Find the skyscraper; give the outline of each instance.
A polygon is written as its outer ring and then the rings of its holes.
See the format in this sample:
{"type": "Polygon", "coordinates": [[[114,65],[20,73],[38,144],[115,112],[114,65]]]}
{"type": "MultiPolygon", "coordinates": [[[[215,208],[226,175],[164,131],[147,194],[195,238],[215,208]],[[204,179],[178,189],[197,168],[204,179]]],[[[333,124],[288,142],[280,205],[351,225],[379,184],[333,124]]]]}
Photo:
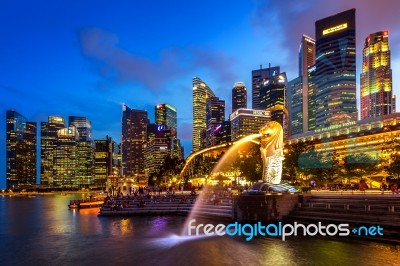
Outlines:
{"type": "Polygon", "coordinates": [[[261,110],[260,103],[261,97],[260,93],[260,89],[261,85],[266,79],[276,75],[276,74],[280,73],[280,67],[278,66],[273,67],[269,66],[268,68],[262,68],[262,65],[260,65],[260,69],[254,70],[252,72],[252,109],[257,110],[261,110]]]}
{"type": "Polygon", "coordinates": [[[90,120],[86,117],[74,116],[69,116],[69,127],[74,126],[78,132],[79,140],[77,144],[77,154],[76,175],[77,183],[82,187],[87,187],[94,183],[94,151],[95,145],[92,139],[92,124],[90,120]]]}
{"type": "Polygon", "coordinates": [[[316,127],[325,127],[330,125],[353,121],[357,121],[356,90],[356,38],[355,15],[355,9],[351,9],[335,15],[316,21],[315,25],[316,45],[316,71],[315,75],[316,93],[316,127]]]}
{"type": "Polygon", "coordinates": [[[118,158],[120,152],[119,145],[108,136],[104,139],[98,140],[94,140],[95,144],[95,174],[94,183],[96,187],[105,189],[108,177],[109,179],[121,176],[120,175],[120,162],[118,158]]]}
{"type": "Polygon", "coordinates": [[[54,156],[54,170],[53,185],[61,187],[72,187],[77,188],[82,186],[84,184],[81,184],[82,180],[78,179],[77,178],[78,148],[79,134],[75,126],[71,126],[57,130],[57,139],[56,148],[54,156]]]}
{"type": "Polygon", "coordinates": [[[221,100],[217,97],[208,97],[206,103],[206,145],[207,147],[219,144],[221,143],[223,136],[223,123],[225,119],[225,101],[221,100]]]}
{"type": "Polygon", "coordinates": [[[57,146],[57,131],[66,127],[65,122],[63,117],[57,116],[49,116],[47,122],[41,122],[41,162],[40,183],[44,185],[54,185],[54,179],[55,175],[54,168],[54,162],[55,154],[57,146]]]}
{"type": "Polygon", "coordinates": [[[201,147],[202,140],[201,137],[202,131],[206,132],[206,102],[207,98],[215,96],[212,90],[199,78],[195,77],[192,82],[193,82],[193,125],[192,148],[192,152],[198,151],[201,147]]]}
{"type": "Polygon", "coordinates": [[[69,116],[69,126],[75,126],[78,131],[80,141],[91,141],[92,139],[92,125],[90,120],[85,117],[77,116],[69,116]]]}
{"type": "Polygon", "coordinates": [[[155,123],[158,125],[165,125],[170,129],[174,128],[175,132],[176,132],[177,128],[177,112],[175,108],[168,104],[159,104],[155,106],[155,123]]]}
{"type": "Polygon", "coordinates": [[[123,106],[122,121],[122,141],[121,145],[122,153],[122,161],[123,175],[127,177],[132,177],[144,173],[144,167],[143,146],[146,142],[147,136],[147,125],[149,124],[147,111],[131,109],[124,104],[123,106]]]}
{"type": "Polygon", "coordinates": [[[380,116],[390,114],[393,112],[392,107],[392,75],[389,44],[388,43],[388,30],[371,34],[367,37],[364,44],[363,55],[362,72],[360,76],[361,110],[361,119],[380,116]]]}
{"type": "Polygon", "coordinates": [[[236,82],[233,87],[232,92],[232,113],[238,109],[241,108],[247,109],[247,89],[244,83],[242,82],[236,82]]]}
{"type": "Polygon", "coordinates": [[[259,133],[260,128],[270,121],[271,121],[270,111],[255,110],[249,109],[238,109],[230,115],[231,127],[231,141],[235,141],[243,137],[253,134],[259,133]]]}
{"type": "Polygon", "coordinates": [[[12,189],[17,188],[23,185],[32,185],[36,183],[36,155],[37,127],[36,122],[30,122],[23,116],[17,112],[12,110],[7,110],[6,113],[6,179],[7,187],[12,189]]]}
{"type": "Polygon", "coordinates": [[[303,133],[308,131],[310,116],[308,110],[309,110],[308,77],[308,68],[315,64],[315,40],[305,35],[303,35],[301,40],[299,52],[299,76],[288,83],[288,91],[290,131],[290,135],[294,135],[303,133]]]}
{"type": "Polygon", "coordinates": [[[260,103],[260,107],[262,110],[266,110],[270,111],[271,121],[279,122],[282,126],[286,136],[288,133],[288,128],[287,105],[286,99],[287,97],[287,82],[286,73],[280,73],[267,79],[261,84],[260,89],[260,96],[261,94],[260,103]]]}

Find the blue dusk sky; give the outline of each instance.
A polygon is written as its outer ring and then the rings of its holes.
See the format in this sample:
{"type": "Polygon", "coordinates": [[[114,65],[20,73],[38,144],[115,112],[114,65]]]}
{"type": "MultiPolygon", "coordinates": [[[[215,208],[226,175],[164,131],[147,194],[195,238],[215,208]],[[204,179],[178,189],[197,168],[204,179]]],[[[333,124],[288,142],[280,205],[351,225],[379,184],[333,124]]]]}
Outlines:
{"type": "Polygon", "coordinates": [[[154,105],[161,103],[168,103],[177,108],[179,137],[185,148],[185,155],[190,154],[192,131],[192,78],[196,76],[204,80],[220,98],[226,100],[227,116],[231,110],[231,90],[234,82],[243,81],[248,87],[248,100],[251,104],[251,70],[268,64],[281,66],[281,71],[286,72],[289,80],[297,76],[298,58],[297,54],[302,33],[314,38],[314,21],[356,7],[358,83],[361,66],[361,54],[364,41],[369,33],[385,30],[389,30],[389,42],[392,55],[393,83],[394,93],[400,97],[400,21],[399,16],[400,2],[396,0],[342,0],[332,1],[310,0],[252,1],[248,0],[158,1],[61,0],[15,1],[5,0],[0,2],[0,169],[0,188],[5,186],[5,111],[9,109],[15,110],[39,125],[51,115],[60,115],[66,118],[70,115],[85,116],[92,121],[94,138],[99,139],[109,135],[119,142],[121,137],[122,104],[126,103],[131,108],[148,110],[150,120],[154,122],[154,105]]]}

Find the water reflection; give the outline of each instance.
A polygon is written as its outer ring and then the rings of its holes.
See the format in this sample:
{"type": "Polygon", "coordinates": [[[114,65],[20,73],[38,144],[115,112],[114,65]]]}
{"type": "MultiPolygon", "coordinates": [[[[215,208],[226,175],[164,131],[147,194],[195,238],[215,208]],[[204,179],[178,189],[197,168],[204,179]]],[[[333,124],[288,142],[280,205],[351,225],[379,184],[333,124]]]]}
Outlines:
{"type": "Polygon", "coordinates": [[[135,265],[261,265],[383,265],[397,265],[399,251],[399,247],[385,244],[345,239],[339,241],[330,239],[306,237],[291,238],[284,242],[277,238],[257,238],[246,242],[244,237],[187,237],[179,236],[186,217],[97,217],[98,209],[91,209],[75,211],[68,210],[67,205],[70,198],[54,195],[25,199],[0,197],[0,249],[1,265],[97,265],[116,265],[120,264],[135,265]],[[19,254],[12,257],[8,254],[19,254]]]}

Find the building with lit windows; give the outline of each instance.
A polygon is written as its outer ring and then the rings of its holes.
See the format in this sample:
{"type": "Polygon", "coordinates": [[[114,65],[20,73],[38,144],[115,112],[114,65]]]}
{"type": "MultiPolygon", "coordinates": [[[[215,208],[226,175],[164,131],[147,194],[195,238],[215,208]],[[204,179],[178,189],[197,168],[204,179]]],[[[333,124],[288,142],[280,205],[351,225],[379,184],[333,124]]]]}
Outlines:
{"type": "Polygon", "coordinates": [[[62,187],[77,188],[82,186],[81,182],[83,181],[77,178],[78,151],[79,134],[77,130],[74,126],[70,126],[57,131],[57,139],[56,148],[54,156],[54,168],[53,185],[55,186],[62,187]]]}
{"type": "Polygon", "coordinates": [[[167,157],[172,158],[176,158],[179,160],[183,159],[183,151],[179,139],[176,138],[176,133],[173,128],[169,129],[166,125],[155,125],[150,128],[152,128],[153,136],[151,139],[150,137],[144,146],[143,154],[144,152],[144,162],[146,175],[149,176],[158,173],[160,169],[163,165],[167,157]]]}
{"type": "Polygon", "coordinates": [[[261,98],[260,101],[260,107],[262,110],[266,110],[270,111],[271,121],[279,122],[282,126],[284,131],[284,136],[288,135],[288,131],[289,123],[288,118],[287,93],[287,79],[285,73],[280,73],[270,78],[268,78],[261,84],[260,91],[261,98]]]}
{"type": "Polygon", "coordinates": [[[315,40],[305,35],[303,35],[301,40],[299,52],[299,76],[288,83],[288,97],[290,129],[289,135],[293,135],[300,134],[304,132],[308,131],[309,125],[308,125],[310,117],[309,114],[309,100],[308,77],[308,70],[315,62],[315,40]]]}
{"type": "Polygon", "coordinates": [[[271,112],[267,111],[248,109],[238,109],[230,115],[231,127],[231,141],[235,141],[239,139],[248,135],[255,134],[259,133],[260,128],[266,124],[267,122],[271,121],[271,112]]]}
{"type": "Polygon", "coordinates": [[[147,126],[149,123],[147,111],[141,110],[136,110],[130,108],[124,104],[123,106],[122,121],[122,141],[121,145],[122,153],[122,163],[123,175],[126,177],[133,177],[140,174],[144,174],[144,165],[143,146],[146,142],[147,138],[147,126]]]}
{"type": "Polygon", "coordinates": [[[49,116],[47,122],[41,122],[41,160],[40,183],[43,185],[54,185],[54,178],[55,174],[54,169],[54,159],[58,141],[57,134],[58,130],[62,129],[66,127],[64,118],[60,116],[49,116]]]}
{"type": "Polygon", "coordinates": [[[392,107],[392,101],[393,97],[392,92],[392,74],[390,58],[390,51],[388,41],[388,30],[371,34],[365,40],[363,51],[363,55],[362,72],[360,76],[361,111],[361,119],[380,116],[390,114],[393,112],[392,107]]]}
{"type": "Polygon", "coordinates": [[[214,93],[208,86],[208,85],[199,78],[195,77],[192,82],[193,82],[193,91],[192,89],[193,97],[193,124],[192,147],[192,153],[202,148],[202,138],[201,140],[202,131],[206,132],[206,125],[207,121],[206,116],[206,104],[207,98],[211,97],[215,97],[214,93]]]}
{"type": "Polygon", "coordinates": [[[82,187],[88,187],[94,183],[94,143],[92,140],[92,125],[90,120],[85,117],[75,116],[69,116],[69,127],[74,126],[77,130],[79,134],[79,140],[77,144],[77,148],[76,181],[82,187]]]}
{"type": "Polygon", "coordinates": [[[260,65],[260,69],[254,70],[252,70],[252,109],[257,110],[263,110],[260,106],[261,95],[260,92],[261,84],[263,84],[266,79],[274,76],[279,73],[280,73],[280,68],[279,66],[271,67],[269,64],[269,68],[262,68],[262,65],[260,65]]]}
{"type": "Polygon", "coordinates": [[[119,159],[120,150],[119,145],[108,136],[104,139],[98,140],[94,140],[95,146],[94,177],[94,183],[95,187],[100,188],[105,188],[107,183],[108,179],[117,178],[120,176],[120,171],[121,163],[119,159]]]}
{"type": "Polygon", "coordinates": [[[351,9],[335,15],[316,21],[315,25],[316,47],[316,71],[315,75],[316,93],[316,128],[323,128],[332,125],[350,122],[357,120],[356,89],[356,38],[355,9],[351,9]]]}
{"type": "Polygon", "coordinates": [[[244,83],[242,82],[235,82],[232,91],[232,113],[238,109],[241,108],[247,109],[247,89],[244,83]]]}
{"type": "Polygon", "coordinates": [[[160,125],[165,125],[170,129],[174,128],[176,133],[177,129],[177,113],[176,109],[172,106],[168,104],[159,104],[155,106],[155,124],[160,125]]]}
{"type": "Polygon", "coordinates": [[[307,121],[308,126],[307,130],[302,132],[304,133],[308,131],[311,131],[316,129],[316,91],[315,78],[316,68],[315,64],[308,68],[308,77],[307,81],[308,85],[307,87],[308,93],[308,102],[307,106],[308,112],[308,123],[307,121]]]}
{"type": "Polygon", "coordinates": [[[32,185],[36,184],[36,160],[37,150],[36,146],[37,138],[37,126],[36,122],[30,122],[23,116],[17,112],[12,110],[7,110],[6,113],[6,182],[7,188],[12,189],[18,188],[24,185],[32,185]]]}
{"type": "Polygon", "coordinates": [[[206,103],[206,147],[213,146],[221,143],[223,136],[223,123],[225,119],[225,101],[221,100],[217,97],[208,97],[206,103]]]}

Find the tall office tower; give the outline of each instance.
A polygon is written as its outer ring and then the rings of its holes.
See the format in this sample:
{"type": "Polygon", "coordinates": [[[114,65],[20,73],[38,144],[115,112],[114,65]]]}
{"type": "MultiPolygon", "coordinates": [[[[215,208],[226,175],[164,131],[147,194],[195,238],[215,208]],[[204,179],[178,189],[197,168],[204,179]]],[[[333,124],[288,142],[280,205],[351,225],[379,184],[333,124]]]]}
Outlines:
{"type": "Polygon", "coordinates": [[[77,144],[77,152],[76,177],[77,181],[81,187],[88,187],[94,183],[94,144],[92,140],[92,125],[90,120],[85,117],[75,116],[69,116],[69,127],[74,126],[79,134],[79,140],[77,144]]]}
{"type": "Polygon", "coordinates": [[[106,188],[107,179],[118,178],[120,175],[120,163],[118,159],[119,151],[119,145],[108,136],[104,139],[98,140],[94,140],[95,146],[95,170],[94,185],[98,188],[106,188]]]}
{"type": "Polygon", "coordinates": [[[221,143],[223,136],[223,128],[222,126],[225,119],[225,101],[221,100],[217,97],[209,97],[206,102],[206,147],[213,146],[221,143]]]}
{"type": "Polygon", "coordinates": [[[390,53],[388,41],[388,31],[372,33],[366,39],[364,44],[363,55],[362,72],[360,76],[361,109],[361,119],[386,115],[392,113],[392,75],[390,53]]]}
{"type": "Polygon", "coordinates": [[[287,100],[287,79],[285,73],[280,73],[270,78],[265,80],[263,84],[261,84],[260,91],[261,98],[260,101],[260,107],[262,110],[266,110],[270,111],[271,121],[279,122],[282,126],[284,131],[284,135],[287,136],[288,132],[288,127],[287,100]]]}
{"type": "Polygon", "coordinates": [[[155,123],[158,125],[165,125],[170,129],[174,128],[175,132],[176,132],[177,128],[177,112],[175,108],[168,104],[159,104],[155,106],[155,123]]]}
{"type": "Polygon", "coordinates": [[[171,158],[176,157],[180,159],[176,153],[177,146],[176,140],[177,141],[175,134],[174,129],[169,129],[164,125],[158,125],[154,127],[154,138],[146,142],[143,149],[145,170],[148,175],[157,174],[163,165],[167,157],[171,158]]]}
{"type": "Polygon", "coordinates": [[[341,13],[316,21],[315,25],[316,45],[316,71],[315,75],[316,93],[316,127],[318,128],[357,120],[356,89],[356,38],[355,15],[355,9],[351,9],[341,13]]]}
{"type": "Polygon", "coordinates": [[[239,109],[230,115],[231,127],[231,141],[235,141],[243,137],[253,134],[259,133],[260,128],[266,124],[267,122],[271,121],[270,111],[255,110],[249,109],[239,109]]]}
{"type": "Polygon", "coordinates": [[[311,131],[316,129],[316,92],[315,77],[316,67],[317,66],[313,65],[308,68],[308,127],[307,131],[311,131]]]}
{"type": "Polygon", "coordinates": [[[207,98],[211,97],[215,97],[213,91],[199,78],[195,77],[192,82],[193,82],[193,124],[192,147],[192,152],[200,150],[202,146],[202,141],[206,141],[201,139],[202,131],[206,132],[206,102],[207,98]]]}
{"type": "Polygon", "coordinates": [[[247,89],[244,83],[242,82],[235,82],[232,91],[232,113],[238,109],[241,108],[247,109],[247,89]]]}
{"type": "Polygon", "coordinates": [[[40,183],[44,185],[54,185],[54,179],[55,175],[54,170],[54,161],[55,153],[57,146],[57,131],[66,127],[65,122],[63,117],[57,116],[49,116],[47,122],[41,122],[41,162],[40,183]]]}
{"type": "Polygon", "coordinates": [[[122,124],[122,141],[121,145],[122,151],[122,161],[123,175],[127,177],[133,177],[140,174],[144,174],[144,167],[143,146],[146,142],[147,136],[147,125],[149,124],[148,115],[147,111],[142,110],[138,110],[132,109],[127,106],[123,103],[122,124]]]}
{"type": "Polygon", "coordinates": [[[92,139],[92,125],[90,120],[85,117],[75,116],[69,116],[69,126],[75,126],[78,131],[80,141],[91,141],[92,139]]]}
{"type": "Polygon", "coordinates": [[[54,156],[54,170],[53,185],[61,187],[72,187],[76,188],[81,187],[81,180],[76,178],[77,176],[77,163],[79,135],[77,129],[73,126],[57,130],[57,139],[56,148],[54,156]]]}
{"type": "Polygon", "coordinates": [[[290,135],[294,135],[303,133],[308,131],[308,124],[310,118],[308,112],[309,107],[308,106],[309,101],[308,88],[308,68],[315,64],[315,40],[305,35],[303,35],[301,40],[299,52],[299,76],[288,83],[288,95],[290,130],[290,135]]]}
{"type": "Polygon", "coordinates": [[[224,121],[223,124],[223,137],[222,142],[225,143],[231,142],[231,122],[229,119],[228,121],[224,121]]]}
{"type": "Polygon", "coordinates": [[[6,113],[6,182],[7,188],[13,189],[25,185],[31,185],[36,184],[36,150],[37,132],[36,134],[37,127],[36,122],[30,122],[22,115],[15,111],[7,110],[6,113]]]}
{"type": "Polygon", "coordinates": [[[260,106],[260,89],[261,85],[265,80],[274,76],[279,73],[280,73],[280,67],[278,66],[273,67],[269,66],[268,68],[262,68],[262,65],[260,65],[260,69],[256,70],[252,70],[252,109],[257,110],[263,110],[260,106]]]}

